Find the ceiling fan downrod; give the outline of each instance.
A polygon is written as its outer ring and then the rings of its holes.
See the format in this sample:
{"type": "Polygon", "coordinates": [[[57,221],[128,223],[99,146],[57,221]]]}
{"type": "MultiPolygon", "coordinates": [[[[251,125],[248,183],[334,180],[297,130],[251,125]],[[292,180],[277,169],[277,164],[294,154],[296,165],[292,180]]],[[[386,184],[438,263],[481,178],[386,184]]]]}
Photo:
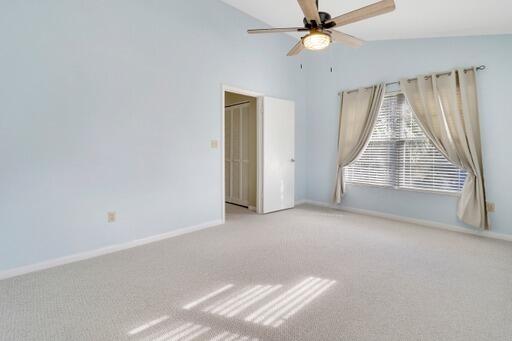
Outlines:
{"type": "Polygon", "coordinates": [[[316,20],[309,20],[306,16],[303,20],[304,26],[307,29],[327,29],[331,28],[336,25],[334,24],[336,23],[329,22],[332,18],[332,17],[329,13],[325,12],[319,11],[319,0],[316,0],[316,7],[318,11],[320,22],[316,22],[316,20]]]}

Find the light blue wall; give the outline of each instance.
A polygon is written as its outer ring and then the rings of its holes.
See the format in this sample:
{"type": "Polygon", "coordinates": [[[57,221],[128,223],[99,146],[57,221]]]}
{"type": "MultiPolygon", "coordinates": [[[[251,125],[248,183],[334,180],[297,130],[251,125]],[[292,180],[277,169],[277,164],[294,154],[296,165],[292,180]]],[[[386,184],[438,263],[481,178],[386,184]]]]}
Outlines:
{"type": "Polygon", "coordinates": [[[220,139],[221,82],[297,102],[297,200],[305,196],[305,74],[300,68],[301,58],[287,58],[286,53],[294,43],[290,36],[280,35],[255,37],[246,34],[246,28],[262,27],[261,23],[217,1],[121,0],[101,0],[1,1],[0,10],[0,271],[158,234],[180,228],[221,219],[221,150],[210,150],[210,139],[220,139]],[[117,211],[118,223],[106,224],[106,211],[117,211]]]}
{"type": "MultiPolygon", "coordinates": [[[[482,138],[488,200],[496,203],[497,212],[491,215],[492,231],[512,234],[512,183],[510,176],[512,165],[512,156],[510,138],[510,128],[512,124],[511,94],[512,64],[512,35],[500,36],[372,42],[357,50],[336,46],[322,53],[307,55],[308,91],[307,143],[308,169],[307,198],[322,202],[330,202],[334,182],[337,139],[339,101],[337,94],[340,90],[356,88],[384,81],[395,81],[403,77],[451,69],[455,67],[485,64],[489,68],[478,75],[482,138]]],[[[461,225],[456,218],[456,197],[451,196],[383,189],[350,185],[342,206],[378,211],[392,214],[444,223],[461,225]]]]}
{"type": "MultiPolygon", "coordinates": [[[[306,53],[304,57],[289,58],[284,56],[294,42],[286,35],[249,37],[244,29],[263,25],[218,1],[113,0],[105,2],[97,0],[41,1],[2,1],[0,10],[0,271],[163,233],[180,228],[220,219],[220,150],[209,149],[210,139],[220,139],[220,88],[222,83],[296,101],[297,173],[296,198],[329,202],[334,178],[338,111],[337,91],[458,66],[485,64],[490,68],[481,73],[479,81],[482,118],[482,130],[489,199],[497,204],[497,213],[492,216],[493,230],[511,234],[512,187],[507,175],[512,163],[507,136],[512,118],[508,102],[512,72],[512,36],[401,41],[371,43],[357,51],[335,46],[323,53],[306,53]],[[106,224],[106,211],[118,212],[118,223],[106,224]]],[[[344,205],[455,224],[455,197],[352,186],[344,205]]]]}

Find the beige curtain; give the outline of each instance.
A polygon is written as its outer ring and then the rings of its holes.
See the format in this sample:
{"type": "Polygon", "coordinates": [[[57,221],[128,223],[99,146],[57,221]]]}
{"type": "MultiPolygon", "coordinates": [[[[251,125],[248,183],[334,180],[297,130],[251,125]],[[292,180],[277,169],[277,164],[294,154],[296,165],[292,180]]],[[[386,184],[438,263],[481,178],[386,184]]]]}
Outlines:
{"type": "Polygon", "coordinates": [[[354,162],[365,149],[371,135],[376,119],[384,98],[385,88],[385,83],[368,88],[360,89],[355,91],[345,92],[341,93],[341,106],[339,124],[339,134],[337,164],[336,182],[333,200],[339,204],[345,191],[345,186],[343,176],[343,168],[354,162]]]}
{"type": "Polygon", "coordinates": [[[460,220],[470,225],[485,229],[489,229],[486,200],[481,145],[477,96],[476,83],[476,69],[470,70],[455,70],[449,74],[421,76],[413,80],[401,80],[401,87],[419,122],[426,134],[439,151],[451,162],[461,168],[466,170],[468,174],[458,205],[457,215],[460,220]]]}

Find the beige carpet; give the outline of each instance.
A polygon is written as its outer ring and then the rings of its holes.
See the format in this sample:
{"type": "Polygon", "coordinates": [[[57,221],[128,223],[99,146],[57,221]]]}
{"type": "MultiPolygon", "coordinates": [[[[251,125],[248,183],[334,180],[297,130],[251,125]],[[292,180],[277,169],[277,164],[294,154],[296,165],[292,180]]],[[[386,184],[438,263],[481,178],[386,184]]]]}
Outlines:
{"type": "Polygon", "coordinates": [[[228,222],[224,225],[145,246],[0,282],[0,340],[294,340],[512,340],[512,243],[503,242],[308,206],[264,216],[258,216],[238,207],[229,206],[228,222]]]}

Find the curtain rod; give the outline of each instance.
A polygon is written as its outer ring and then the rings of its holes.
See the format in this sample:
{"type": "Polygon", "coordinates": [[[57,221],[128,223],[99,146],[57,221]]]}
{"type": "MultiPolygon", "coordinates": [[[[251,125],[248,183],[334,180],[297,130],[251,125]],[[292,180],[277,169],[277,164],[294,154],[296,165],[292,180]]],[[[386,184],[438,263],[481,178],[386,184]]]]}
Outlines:
{"type": "MultiPolygon", "coordinates": [[[[482,71],[486,69],[488,67],[485,65],[481,65],[477,67],[473,67],[478,71],[482,71]]],[[[400,82],[401,81],[396,81],[392,82],[389,82],[384,85],[388,86],[398,84],[399,86],[400,82]]],[[[448,72],[445,72],[437,74],[436,75],[437,77],[446,75],[450,75],[452,71],[448,72]]],[[[353,89],[355,90],[345,91],[348,93],[352,93],[357,91],[360,89],[353,89]]],[[[418,78],[416,77],[408,79],[408,81],[416,80],[418,78]]],[[[467,68],[463,70],[465,71],[469,71],[474,69],[473,68],[467,68]]],[[[365,87],[362,89],[369,89],[373,87],[371,86],[369,87],[365,87]]],[[[425,79],[431,78],[431,76],[425,76],[425,79]]],[[[338,95],[342,95],[343,91],[338,93],[338,95]]]]}

